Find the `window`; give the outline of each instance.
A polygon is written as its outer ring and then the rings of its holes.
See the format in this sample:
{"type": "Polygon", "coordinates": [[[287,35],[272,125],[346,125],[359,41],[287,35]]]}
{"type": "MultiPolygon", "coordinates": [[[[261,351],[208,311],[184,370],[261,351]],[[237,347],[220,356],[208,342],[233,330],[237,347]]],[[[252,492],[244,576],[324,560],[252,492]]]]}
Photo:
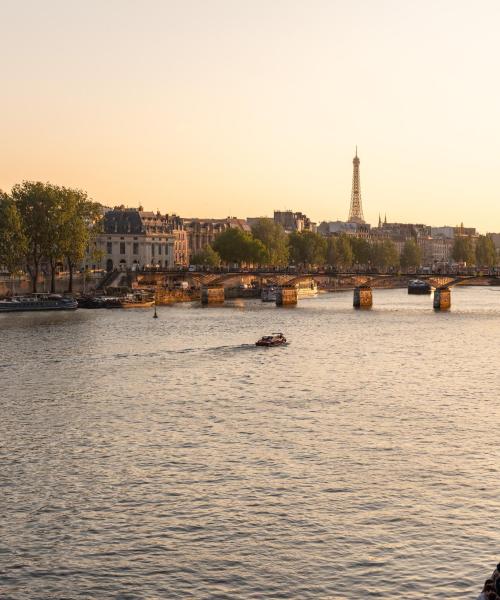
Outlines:
{"type": "Polygon", "coordinates": [[[139,246],[138,242],[134,242],[133,245],[133,254],[136,255],[139,253],[139,246]]]}
{"type": "Polygon", "coordinates": [[[107,252],[108,254],[112,254],[112,242],[107,242],[107,252]]]}
{"type": "Polygon", "coordinates": [[[120,254],[125,254],[125,242],[120,242],[120,254]]]}
{"type": "Polygon", "coordinates": [[[155,256],[155,244],[152,244],[151,246],[151,250],[152,256],[155,256]]]}

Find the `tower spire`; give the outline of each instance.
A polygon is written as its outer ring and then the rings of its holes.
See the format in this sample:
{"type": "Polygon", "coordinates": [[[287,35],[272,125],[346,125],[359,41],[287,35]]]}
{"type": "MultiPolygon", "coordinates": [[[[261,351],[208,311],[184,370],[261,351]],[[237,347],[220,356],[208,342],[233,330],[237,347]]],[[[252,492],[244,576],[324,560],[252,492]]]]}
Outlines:
{"type": "Polygon", "coordinates": [[[362,208],[360,183],[359,168],[360,161],[357,155],[357,144],[356,146],[356,154],[353,160],[353,173],[352,184],[351,201],[348,221],[359,224],[365,224],[362,208]]]}

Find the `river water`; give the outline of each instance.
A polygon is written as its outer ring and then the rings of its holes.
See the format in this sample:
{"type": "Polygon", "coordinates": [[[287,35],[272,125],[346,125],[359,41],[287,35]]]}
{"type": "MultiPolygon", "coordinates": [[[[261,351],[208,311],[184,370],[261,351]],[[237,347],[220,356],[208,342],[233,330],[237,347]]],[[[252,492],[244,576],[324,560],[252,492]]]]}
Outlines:
{"type": "Polygon", "coordinates": [[[500,293],[494,288],[454,288],[450,313],[434,313],[431,297],[408,296],[404,290],[375,290],[372,311],[352,310],[352,292],[321,295],[284,310],[252,300],[205,308],[189,304],[159,308],[157,321],[147,309],[0,316],[0,533],[0,598],[5,599],[199,599],[387,599],[474,598],[499,559],[500,457],[500,293]],[[258,336],[282,330],[292,343],[285,347],[266,349],[253,346],[258,336]]]}

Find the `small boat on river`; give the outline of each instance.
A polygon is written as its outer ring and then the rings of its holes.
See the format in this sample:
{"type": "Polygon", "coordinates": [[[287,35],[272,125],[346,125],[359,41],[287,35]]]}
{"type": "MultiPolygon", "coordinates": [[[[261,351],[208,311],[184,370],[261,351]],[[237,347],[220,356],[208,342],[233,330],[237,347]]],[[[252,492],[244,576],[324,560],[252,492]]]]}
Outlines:
{"type": "Polygon", "coordinates": [[[135,293],[122,296],[89,296],[78,298],[78,306],[81,308],[93,309],[110,308],[147,308],[153,306],[155,300],[151,296],[140,293],[135,293]]]}
{"type": "Polygon", "coordinates": [[[264,287],[263,286],[261,293],[261,300],[264,302],[275,302],[278,288],[274,285],[268,285],[264,287]]]}
{"type": "Polygon", "coordinates": [[[129,299],[125,299],[121,301],[121,308],[148,308],[153,306],[155,302],[152,300],[136,299],[138,300],[129,299]]]}
{"type": "Polygon", "coordinates": [[[125,297],[121,298],[121,308],[148,308],[152,306],[155,302],[154,298],[149,294],[144,293],[139,291],[134,293],[128,294],[125,297]]]}
{"type": "Polygon", "coordinates": [[[0,300],[0,312],[14,312],[43,311],[74,310],[78,308],[78,303],[73,297],[65,297],[58,294],[38,293],[22,296],[15,296],[0,300]]]}
{"type": "Polygon", "coordinates": [[[414,279],[409,281],[408,286],[408,294],[430,294],[432,289],[431,285],[426,281],[418,279],[414,279]]]}
{"type": "Polygon", "coordinates": [[[260,346],[269,347],[283,345],[287,343],[286,339],[282,333],[274,333],[274,334],[262,337],[256,342],[256,346],[260,346]]]}

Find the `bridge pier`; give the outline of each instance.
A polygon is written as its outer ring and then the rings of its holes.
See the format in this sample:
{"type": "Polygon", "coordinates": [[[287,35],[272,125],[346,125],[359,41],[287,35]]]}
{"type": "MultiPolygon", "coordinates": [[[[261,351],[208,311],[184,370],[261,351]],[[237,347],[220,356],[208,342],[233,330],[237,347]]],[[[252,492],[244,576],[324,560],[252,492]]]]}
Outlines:
{"type": "Polygon", "coordinates": [[[297,305],[298,301],[298,291],[296,287],[292,286],[288,287],[283,286],[277,289],[276,296],[276,306],[293,306],[297,305]]]}
{"type": "Polygon", "coordinates": [[[201,289],[201,303],[204,305],[224,304],[225,298],[225,291],[223,286],[203,286],[201,289]]]}
{"type": "Polygon", "coordinates": [[[443,286],[435,289],[434,293],[433,306],[435,310],[449,310],[451,306],[451,289],[447,286],[443,286]]]}
{"type": "Polygon", "coordinates": [[[354,288],[353,304],[354,308],[371,308],[373,303],[372,292],[372,288],[368,285],[361,285],[354,288]]]}

